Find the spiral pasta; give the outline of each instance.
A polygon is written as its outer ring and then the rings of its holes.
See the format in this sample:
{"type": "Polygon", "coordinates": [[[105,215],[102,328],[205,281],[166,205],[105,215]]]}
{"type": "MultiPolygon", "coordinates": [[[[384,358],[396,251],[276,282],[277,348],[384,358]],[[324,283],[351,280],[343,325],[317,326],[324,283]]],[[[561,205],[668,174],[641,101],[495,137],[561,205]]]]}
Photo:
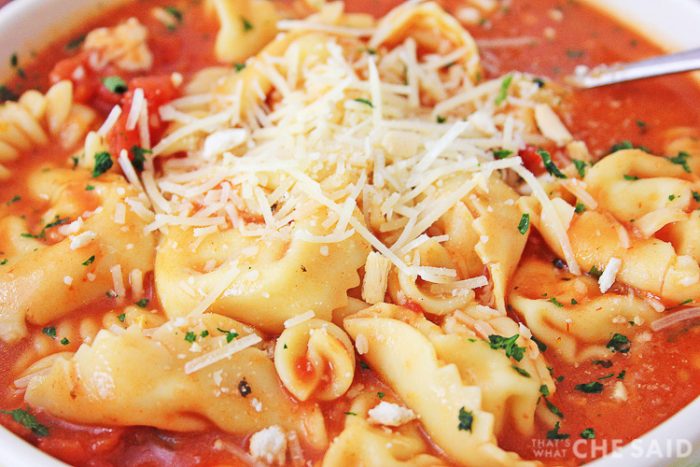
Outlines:
{"type": "Polygon", "coordinates": [[[88,131],[96,118],[96,113],[92,108],[73,102],[73,84],[69,81],[62,81],[55,84],[44,94],[33,90],[25,92],[17,102],[6,102],[0,106],[0,180],[10,179],[11,171],[2,164],[14,161],[22,154],[39,147],[44,147],[53,142],[68,150],[78,144],[88,131]]]}

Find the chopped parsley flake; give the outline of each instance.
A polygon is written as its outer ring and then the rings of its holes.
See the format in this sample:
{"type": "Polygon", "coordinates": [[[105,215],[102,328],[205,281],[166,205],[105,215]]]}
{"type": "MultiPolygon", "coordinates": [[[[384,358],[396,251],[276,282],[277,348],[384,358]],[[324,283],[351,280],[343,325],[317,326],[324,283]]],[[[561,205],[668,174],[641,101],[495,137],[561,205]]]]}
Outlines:
{"type": "Polygon", "coordinates": [[[700,193],[699,193],[696,191],[692,191],[692,196],[693,198],[696,202],[700,202],[700,193]]]}
{"type": "Polygon", "coordinates": [[[616,378],[620,380],[623,380],[625,378],[626,374],[626,370],[622,370],[617,376],[616,378]]]}
{"type": "Polygon", "coordinates": [[[573,297],[570,301],[571,305],[577,305],[578,303],[579,302],[575,299],[573,297]]]}
{"type": "Polygon", "coordinates": [[[254,27],[252,23],[246,18],[242,16],[241,15],[241,20],[244,32],[248,32],[254,29],[254,27]]]}
{"type": "Polygon", "coordinates": [[[378,391],[377,396],[379,399],[383,399],[385,397],[385,393],[383,392],[379,392],[378,391]]]}
{"type": "Polygon", "coordinates": [[[625,140],[620,142],[613,145],[610,149],[610,153],[613,153],[621,150],[625,150],[634,149],[634,146],[632,142],[628,140],[625,140]]]}
{"type": "Polygon", "coordinates": [[[102,82],[106,89],[113,93],[118,94],[123,94],[128,91],[128,87],[125,81],[121,77],[117,76],[110,76],[102,78],[102,82]]]}
{"type": "Polygon", "coordinates": [[[147,307],[149,303],[149,299],[145,298],[142,298],[136,302],[136,305],[141,308],[145,308],[147,307]]]}
{"type": "Polygon", "coordinates": [[[200,337],[203,338],[204,338],[208,336],[209,335],[209,331],[207,330],[203,330],[202,332],[201,330],[200,337]]]}
{"type": "Polygon", "coordinates": [[[190,331],[188,331],[185,336],[184,339],[186,341],[190,343],[191,343],[195,342],[196,338],[196,334],[194,332],[190,331]]]}
{"type": "Polygon", "coordinates": [[[544,397],[548,397],[550,395],[550,391],[547,385],[545,384],[544,384],[540,386],[539,391],[544,397]]]}
{"type": "Polygon", "coordinates": [[[371,108],[373,108],[373,105],[371,101],[365,98],[355,98],[354,101],[364,104],[370,107],[371,108]]]}
{"type": "Polygon", "coordinates": [[[553,297],[547,300],[553,304],[558,307],[562,308],[565,306],[560,302],[558,301],[556,297],[553,297]]]}
{"type": "Polygon", "coordinates": [[[596,436],[593,428],[585,428],[580,434],[581,438],[586,439],[595,439],[596,436]]]}
{"type": "Polygon", "coordinates": [[[54,339],[56,338],[56,328],[52,326],[53,327],[45,327],[42,329],[42,333],[51,338],[54,339]]]}
{"type": "Polygon", "coordinates": [[[509,75],[503,79],[500,87],[499,92],[495,100],[495,104],[498,106],[502,104],[506,100],[508,96],[508,91],[511,85],[513,79],[513,75],[509,75]]]}
{"type": "Polygon", "coordinates": [[[365,361],[361,360],[360,363],[360,367],[365,370],[370,368],[369,366],[365,361]]]}
{"type": "Polygon", "coordinates": [[[631,347],[631,343],[628,338],[624,335],[617,333],[615,333],[607,344],[606,347],[610,349],[614,352],[624,353],[628,353],[631,347]]]}
{"type": "Polygon", "coordinates": [[[88,191],[92,191],[96,188],[92,185],[88,185],[90,184],[86,185],[85,190],[88,191]]]}
{"type": "Polygon", "coordinates": [[[0,85],[0,103],[7,101],[16,101],[19,97],[19,96],[7,87],[4,85],[0,85]]]}
{"type": "Polygon", "coordinates": [[[117,317],[120,322],[124,323],[125,322],[126,314],[124,313],[122,313],[117,316],[117,317]]]}
{"type": "Polygon", "coordinates": [[[91,256],[83,262],[82,263],[83,266],[87,266],[95,262],[95,256],[93,255],[91,256]]]}
{"type": "Polygon", "coordinates": [[[236,72],[240,72],[246,68],[246,64],[244,63],[234,63],[233,66],[236,72]]]}
{"type": "Polygon", "coordinates": [[[98,177],[110,169],[113,165],[113,161],[110,153],[105,151],[95,154],[95,163],[92,174],[93,178],[98,177]]]}
{"type": "Polygon", "coordinates": [[[66,345],[70,344],[70,340],[68,338],[64,337],[60,340],[60,343],[65,346],[66,345]]]}
{"type": "Polygon", "coordinates": [[[544,352],[548,349],[547,345],[535,337],[533,336],[531,339],[537,346],[540,352],[544,352]]]}
{"type": "Polygon", "coordinates": [[[78,49],[83,43],[86,37],[84,34],[79,36],[68,41],[65,46],[65,50],[68,51],[72,51],[78,49]]]}
{"type": "Polygon", "coordinates": [[[517,361],[521,361],[524,355],[525,348],[517,345],[517,340],[519,337],[519,333],[507,338],[499,335],[489,335],[489,343],[491,348],[496,350],[500,349],[504,349],[507,357],[511,357],[517,361]]]}
{"type": "Polygon", "coordinates": [[[668,196],[668,200],[671,201],[675,200],[677,197],[677,196],[673,194],[668,196]]]}
{"type": "Polygon", "coordinates": [[[554,440],[564,440],[569,438],[570,434],[560,433],[560,423],[561,422],[557,421],[554,426],[551,430],[547,431],[546,435],[547,439],[554,440]]]}
{"type": "Polygon", "coordinates": [[[679,304],[681,306],[689,304],[693,302],[693,299],[691,298],[685,300],[679,304]]]}
{"type": "Polygon", "coordinates": [[[584,204],[580,202],[577,202],[575,208],[575,213],[580,214],[586,211],[586,208],[584,204]]]}
{"type": "Polygon", "coordinates": [[[524,369],[519,367],[515,365],[512,365],[512,367],[516,372],[525,377],[531,377],[530,373],[524,369]]]}
{"type": "Polygon", "coordinates": [[[21,196],[17,195],[14,195],[12,198],[5,203],[8,207],[9,206],[20,201],[21,200],[21,196]]]}
{"type": "Polygon", "coordinates": [[[17,408],[13,410],[0,410],[0,413],[12,416],[13,420],[30,430],[37,436],[42,437],[47,436],[49,432],[47,427],[38,422],[36,418],[27,410],[17,408]]]}
{"type": "Polygon", "coordinates": [[[588,383],[581,384],[577,384],[575,387],[576,390],[586,393],[601,393],[604,388],[603,384],[597,381],[588,383]]]}
{"type": "Polygon", "coordinates": [[[182,23],[183,19],[184,18],[182,13],[178,8],[171,6],[167,6],[163,9],[174,18],[178,24],[182,23]]]}
{"type": "Polygon", "coordinates": [[[504,159],[508,157],[513,154],[513,151],[512,151],[505,149],[499,149],[493,151],[494,157],[499,160],[504,159]]]}
{"type": "Polygon", "coordinates": [[[558,178],[564,179],[567,178],[556,165],[552,160],[551,155],[547,151],[542,149],[538,149],[537,153],[542,160],[545,168],[548,173],[558,178]]]}
{"type": "Polygon", "coordinates": [[[343,415],[350,416],[354,416],[358,415],[354,412],[348,411],[343,413],[345,414],[343,415]]]}
{"type": "Polygon", "coordinates": [[[135,169],[141,173],[144,169],[144,165],[145,159],[146,154],[152,154],[152,151],[150,149],[146,149],[136,145],[134,145],[131,150],[133,157],[132,163],[135,169]]]}
{"type": "Polygon", "coordinates": [[[564,416],[560,409],[553,404],[552,402],[545,398],[545,402],[548,409],[555,415],[560,418],[564,418],[564,416]]]}
{"type": "Polygon", "coordinates": [[[4,265],[8,263],[8,259],[6,258],[5,258],[0,261],[0,265],[4,265]]]}
{"type": "Polygon", "coordinates": [[[229,343],[233,341],[239,335],[237,332],[230,330],[226,330],[219,328],[217,328],[218,331],[222,333],[226,334],[226,339],[227,343],[229,343]]]}
{"type": "Polygon", "coordinates": [[[461,407],[458,414],[458,430],[463,431],[472,431],[472,427],[474,419],[473,412],[465,410],[465,407],[461,407]]]}
{"type": "Polygon", "coordinates": [[[622,177],[626,180],[629,181],[635,181],[640,179],[638,178],[640,177],[636,176],[626,174],[622,177]]]}
{"type": "Polygon", "coordinates": [[[587,164],[586,162],[578,159],[573,159],[572,161],[580,177],[585,177],[585,172],[587,164]]]}
{"type": "Polygon", "coordinates": [[[690,156],[686,151],[680,151],[677,156],[667,159],[674,164],[682,166],[683,170],[688,173],[691,173],[691,170],[689,166],[687,161],[690,156]]]}
{"type": "Polygon", "coordinates": [[[601,274],[602,276],[602,271],[601,271],[596,267],[598,266],[592,266],[588,274],[595,278],[600,278],[601,274]]]}
{"type": "Polygon", "coordinates": [[[528,232],[530,225],[530,218],[529,214],[526,213],[522,214],[522,215],[518,225],[518,231],[523,235],[524,235],[528,232]]]}
{"type": "Polygon", "coordinates": [[[445,123],[447,119],[443,116],[439,115],[436,117],[436,121],[438,124],[442,124],[445,123]]]}
{"type": "Polygon", "coordinates": [[[561,270],[565,268],[566,264],[562,259],[558,258],[557,258],[553,260],[553,266],[558,269],[561,270]]]}
{"type": "Polygon", "coordinates": [[[610,360],[593,360],[592,364],[601,366],[603,368],[610,368],[613,366],[613,362],[610,360]]]}

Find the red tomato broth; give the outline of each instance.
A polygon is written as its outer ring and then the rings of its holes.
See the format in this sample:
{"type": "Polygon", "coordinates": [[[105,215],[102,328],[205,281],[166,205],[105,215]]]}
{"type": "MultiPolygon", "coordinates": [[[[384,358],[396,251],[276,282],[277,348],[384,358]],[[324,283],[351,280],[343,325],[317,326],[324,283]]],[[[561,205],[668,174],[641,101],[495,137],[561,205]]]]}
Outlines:
{"type": "MultiPolygon", "coordinates": [[[[612,368],[603,368],[588,362],[574,368],[558,359],[550,348],[545,354],[556,376],[564,376],[551,400],[564,414],[560,431],[571,435],[570,443],[580,439],[579,433],[586,428],[595,428],[597,442],[616,440],[627,443],[665,420],[695,398],[700,387],[700,353],[692,344],[700,335],[700,327],[688,326],[651,334],[652,340],[644,345],[633,344],[631,353],[614,355],[612,368]],[[614,372],[602,394],[584,394],[574,390],[574,385],[591,381],[614,372]],[[629,401],[619,404],[610,400],[611,384],[624,369],[629,401]]],[[[507,11],[497,12],[488,23],[468,29],[478,39],[532,36],[540,39],[537,45],[514,48],[488,48],[482,50],[486,78],[494,78],[515,69],[559,80],[579,64],[591,65],[638,59],[660,53],[659,49],[606,16],[577,2],[552,0],[515,0],[507,11]],[[554,27],[557,36],[551,42],[542,36],[545,27],[554,27]],[[559,23],[546,12],[556,8],[564,14],[559,23]]],[[[686,76],[674,76],[587,91],[567,92],[562,117],[577,138],[583,139],[599,157],[613,144],[626,139],[661,153],[666,128],[700,125],[700,110],[689,103],[700,101],[700,89],[686,76]]],[[[216,439],[242,447],[246,438],[229,435],[213,429],[205,433],[172,433],[145,427],[115,428],[76,426],[35,410],[39,421],[49,426],[51,437],[38,439],[3,415],[1,422],[55,456],[78,465],[233,465],[245,463],[231,451],[211,449],[216,439]]],[[[217,26],[213,18],[204,14],[201,5],[190,1],[139,0],[90,23],[70,37],[57,41],[38,53],[34,62],[25,66],[27,79],[14,78],[9,87],[17,92],[34,87],[48,89],[50,72],[60,59],[80,60],[64,47],[67,41],[99,26],[112,25],[134,15],[149,28],[149,45],[156,61],[149,74],[164,75],[177,71],[187,77],[201,68],[215,64],[213,42],[217,26]],[[150,6],[175,5],[184,12],[184,22],[174,31],[169,31],[149,14],[150,6]]],[[[29,199],[21,177],[0,186],[0,201],[5,202],[17,194],[23,200],[0,209],[29,217],[30,222],[39,223],[39,210],[29,199]]],[[[519,436],[507,427],[498,442],[530,459],[537,453],[536,440],[545,440],[550,427],[539,424],[533,437],[519,436]]],[[[70,151],[38,150],[12,164],[13,171],[23,175],[48,162],[65,167],[70,151]]],[[[351,402],[345,398],[322,404],[330,437],[339,434],[351,402]]],[[[5,388],[12,386],[12,364],[28,343],[10,347],[0,343],[0,384],[5,388]]],[[[355,381],[370,390],[385,393],[388,401],[396,398],[371,370],[358,365],[355,381]]],[[[348,10],[383,14],[398,2],[394,0],[359,0],[348,3],[348,10]]],[[[589,458],[578,459],[570,446],[560,450],[548,443],[545,448],[556,451],[551,463],[577,464],[589,458]]],[[[5,389],[0,400],[0,408],[24,406],[18,396],[5,389]]],[[[102,313],[114,305],[107,299],[75,313],[102,313]]],[[[111,96],[92,90],[93,103],[109,101],[111,96]]],[[[110,107],[98,105],[104,116],[110,107]]],[[[447,7],[454,8],[459,2],[449,1],[447,7]]],[[[318,460],[322,453],[311,455],[318,460]]]]}

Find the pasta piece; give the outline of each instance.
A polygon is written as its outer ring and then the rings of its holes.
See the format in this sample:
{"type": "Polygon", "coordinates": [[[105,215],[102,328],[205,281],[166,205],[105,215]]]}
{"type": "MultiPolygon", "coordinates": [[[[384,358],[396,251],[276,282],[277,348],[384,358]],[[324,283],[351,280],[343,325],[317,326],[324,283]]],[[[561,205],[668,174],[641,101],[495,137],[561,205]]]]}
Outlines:
{"type": "Polygon", "coordinates": [[[124,212],[124,223],[116,229],[114,221],[115,212],[127,196],[137,196],[136,190],[120,177],[104,175],[98,180],[89,178],[85,173],[62,169],[39,170],[30,176],[28,184],[35,200],[48,199],[51,207],[46,213],[43,230],[32,235],[27,225],[18,219],[13,221],[16,227],[23,223],[23,234],[4,239],[7,243],[0,245],[0,249],[16,253],[9,260],[11,266],[0,272],[0,338],[7,342],[15,342],[28,334],[25,322],[38,325],[44,325],[67,315],[73,310],[104,296],[107,291],[122,301],[125,297],[118,293],[115,281],[116,267],[123,277],[136,268],[145,273],[153,269],[155,241],[152,234],[143,234],[145,222],[128,208],[124,212]],[[37,239],[48,237],[52,243],[47,245],[37,239]],[[61,264],[60,273],[55,272],[57,264],[61,264]],[[90,191],[85,191],[88,184],[95,188],[90,191]],[[28,242],[35,246],[29,252],[28,242]]]}
{"type": "Polygon", "coordinates": [[[628,334],[634,331],[629,323],[649,324],[660,316],[646,301],[632,295],[600,294],[596,280],[585,276],[573,277],[566,272],[561,272],[549,263],[538,259],[528,259],[519,269],[514,279],[513,291],[510,296],[510,302],[515,310],[524,320],[534,335],[568,363],[579,363],[591,358],[610,357],[611,350],[605,347],[615,333],[628,334]]]}
{"type": "Polygon", "coordinates": [[[407,3],[394,9],[380,20],[374,33],[369,42],[371,47],[392,46],[402,42],[408,37],[415,39],[419,47],[427,52],[440,52],[445,53],[443,40],[447,42],[452,50],[446,51],[463,50],[462,54],[456,61],[464,67],[474,83],[480,70],[478,50],[474,40],[455,18],[449,15],[434,2],[420,3],[407,3]],[[435,36],[438,30],[440,35],[435,36]]]}
{"type": "Polygon", "coordinates": [[[261,349],[249,347],[217,360],[188,375],[184,372],[189,363],[208,355],[212,355],[253,336],[253,330],[226,317],[209,314],[178,322],[168,322],[148,335],[135,325],[122,332],[100,331],[90,345],[82,345],[71,358],[56,359],[48,372],[30,380],[24,398],[32,406],[41,408],[59,418],[77,423],[106,426],[125,426],[144,425],[175,431],[203,431],[213,424],[226,432],[243,435],[274,425],[301,433],[304,440],[316,449],[323,449],[327,443],[322,413],[315,404],[294,404],[286,396],[277,380],[273,363],[261,349]]]}
{"type": "Polygon", "coordinates": [[[353,381],[355,365],[355,356],[352,342],[342,329],[332,323],[317,319],[312,319],[286,329],[279,337],[275,345],[274,363],[279,377],[286,389],[300,401],[313,400],[332,400],[341,397],[348,389],[353,381]]]}
{"type": "MultiPolygon", "coordinates": [[[[426,312],[437,315],[443,315],[465,306],[474,299],[474,292],[469,289],[460,289],[432,292],[429,284],[420,285],[418,277],[393,269],[389,277],[389,292],[394,303],[405,303],[407,299],[421,306],[426,312]]],[[[426,266],[453,270],[454,266],[446,249],[432,239],[420,245],[416,250],[422,266],[426,266]]]]}
{"type": "MultiPolygon", "coordinates": [[[[198,247],[193,231],[172,227],[164,237],[156,256],[156,284],[162,306],[169,317],[184,316],[195,310],[202,312],[208,310],[230,316],[270,332],[281,332],[287,319],[312,310],[318,318],[330,321],[333,310],[347,304],[346,291],[361,284],[357,270],[363,266],[370,247],[356,234],[338,243],[320,244],[296,238],[289,240],[283,238],[246,236],[237,230],[228,230],[211,234],[198,247]],[[217,267],[207,272],[205,265],[212,260],[217,267]],[[183,245],[195,245],[190,251],[183,245]]],[[[297,221],[295,228],[319,233],[324,216],[323,209],[297,221]]]]}
{"type": "Polygon", "coordinates": [[[25,92],[17,102],[6,102],[0,106],[0,169],[0,178],[8,179],[11,172],[1,164],[15,161],[23,153],[39,147],[44,147],[53,142],[66,149],[74,148],[85,135],[96,118],[95,112],[88,107],[73,102],[73,84],[69,81],[62,81],[53,85],[45,95],[33,90],[25,92]]]}
{"type": "Polygon", "coordinates": [[[482,401],[482,389],[464,382],[456,364],[442,361],[443,355],[439,355],[429,337],[431,333],[440,331],[431,329],[434,325],[413,312],[390,305],[378,305],[344,319],[344,327],[355,341],[362,334],[368,341],[368,348],[364,356],[370,365],[380,376],[401,398],[406,405],[416,413],[429,436],[453,460],[466,465],[530,465],[520,459],[517,454],[504,451],[497,447],[494,431],[494,415],[485,410],[482,401]],[[469,421],[465,423],[459,416],[467,412],[469,421]],[[413,326],[407,320],[414,320],[413,326]],[[415,325],[422,326],[420,331],[415,325]]]}
{"type": "Polygon", "coordinates": [[[215,9],[220,25],[215,44],[215,51],[217,59],[222,62],[243,62],[249,57],[257,52],[276,36],[277,30],[276,24],[279,18],[275,7],[272,3],[262,0],[211,0],[215,9]]]}
{"type": "Polygon", "coordinates": [[[440,459],[428,454],[428,447],[422,438],[420,432],[415,425],[405,425],[395,430],[390,430],[372,425],[368,421],[368,411],[377,400],[367,394],[363,394],[355,399],[350,408],[350,414],[346,416],[344,429],[331,443],[323,459],[322,467],[338,467],[352,465],[360,465],[368,467],[411,466],[438,466],[447,465],[440,459]]]}
{"type": "Polygon", "coordinates": [[[123,70],[132,72],[149,70],[153,63],[153,56],[147,44],[148,30],[135,18],[131,18],[126,21],[111,28],[99,28],[92,31],[86,36],[83,48],[89,52],[90,65],[97,70],[105,68],[108,64],[112,64],[123,70]]]}

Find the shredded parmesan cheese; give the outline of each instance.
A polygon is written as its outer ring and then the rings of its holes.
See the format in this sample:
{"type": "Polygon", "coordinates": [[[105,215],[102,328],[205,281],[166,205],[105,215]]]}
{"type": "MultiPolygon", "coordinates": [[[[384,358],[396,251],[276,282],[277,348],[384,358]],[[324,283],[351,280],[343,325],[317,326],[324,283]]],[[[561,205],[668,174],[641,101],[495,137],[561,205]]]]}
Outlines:
{"type": "Polygon", "coordinates": [[[606,266],[598,281],[601,293],[605,293],[611,288],[615,281],[616,276],[620,268],[622,263],[619,258],[611,257],[606,266]]]}

